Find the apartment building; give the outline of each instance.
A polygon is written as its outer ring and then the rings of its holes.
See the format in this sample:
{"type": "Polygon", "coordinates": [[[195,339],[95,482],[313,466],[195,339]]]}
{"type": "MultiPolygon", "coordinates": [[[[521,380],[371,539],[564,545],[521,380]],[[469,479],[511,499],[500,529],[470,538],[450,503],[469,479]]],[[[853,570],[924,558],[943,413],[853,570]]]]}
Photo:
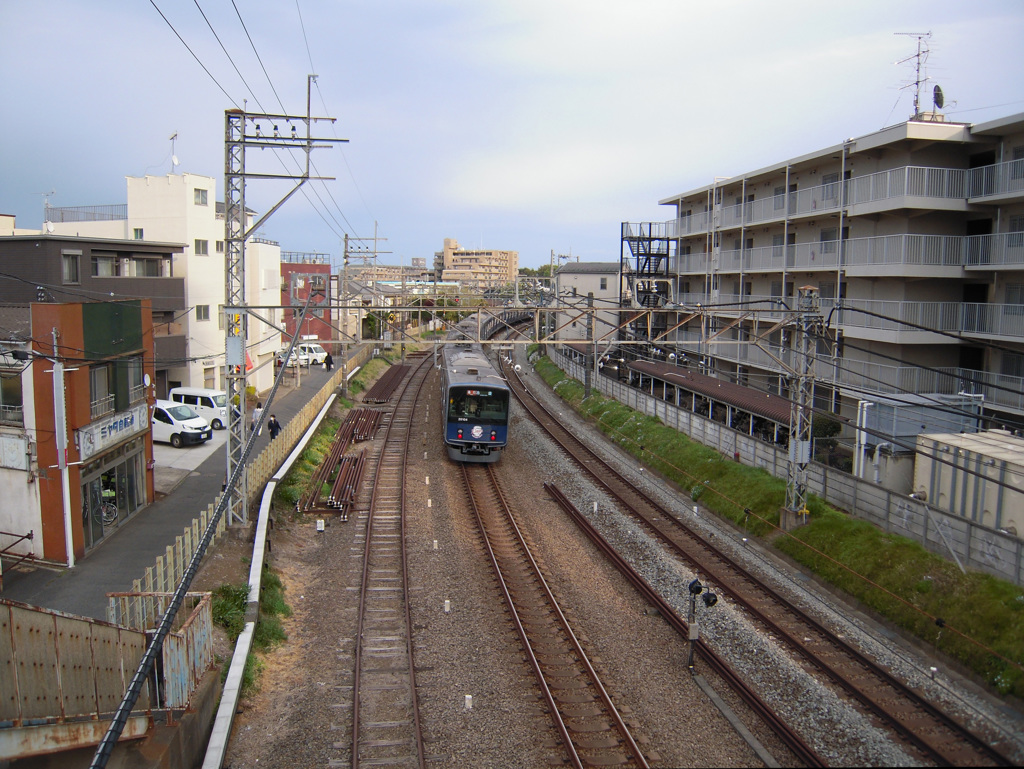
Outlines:
{"type": "Polygon", "coordinates": [[[518,251],[512,251],[485,249],[476,250],[463,248],[455,239],[445,238],[443,251],[434,254],[434,272],[436,280],[443,282],[454,282],[469,290],[481,290],[502,286],[513,282],[518,274],[518,251]]]}
{"type": "MultiPolygon", "coordinates": [[[[127,204],[46,208],[47,229],[55,234],[185,244],[182,252],[174,256],[173,275],[184,278],[187,311],[175,320],[184,326],[186,353],[177,366],[168,371],[168,386],[192,386],[225,389],[224,366],[226,317],[225,312],[225,217],[223,203],[216,203],[216,183],[212,177],[189,173],[127,178],[127,204]]],[[[278,305],[281,296],[280,245],[257,236],[247,240],[245,254],[246,297],[248,304],[265,307],[278,305]]],[[[282,343],[280,332],[273,326],[253,318],[248,323],[247,352],[252,363],[248,383],[262,393],[273,385],[275,355],[282,343]]],[[[279,326],[281,310],[267,310],[268,321],[279,326]]],[[[252,225],[252,211],[246,211],[246,228],[252,225]]]]}
{"type": "Polygon", "coordinates": [[[955,432],[1024,421],[1024,113],[974,125],[944,121],[943,116],[929,113],[883,130],[661,199],[673,214],[667,221],[622,224],[623,305],[641,317],[647,308],[655,312],[630,326],[624,338],[664,342],[685,351],[708,373],[775,393],[788,394],[787,373],[797,365],[798,339],[789,319],[802,287],[817,290],[825,334],[816,344],[816,403],[848,420],[847,438],[857,426],[871,430],[867,445],[910,446],[921,432],[955,432]],[[983,420],[963,416],[963,411],[983,414],[983,420]]]}

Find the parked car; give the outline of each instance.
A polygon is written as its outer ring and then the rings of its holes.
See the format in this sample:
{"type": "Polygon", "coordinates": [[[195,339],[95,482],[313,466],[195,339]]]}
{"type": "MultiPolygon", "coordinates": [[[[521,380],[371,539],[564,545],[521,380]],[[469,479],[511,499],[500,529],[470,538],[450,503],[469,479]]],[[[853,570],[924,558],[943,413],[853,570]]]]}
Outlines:
{"type": "Polygon", "coordinates": [[[168,400],[157,400],[152,413],[151,425],[153,440],[157,442],[169,443],[176,448],[186,445],[201,443],[211,439],[213,431],[209,423],[188,406],[168,400]]]}
{"type": "Polygon", "coordinates": [[[200,416],[207,420],[214,430],[220,430],[227,426],[227,396],[225,391],[201,388],[177,387],[171,389],[168,394],[170,400],[189,406],[200,416]]]}
{"type": "Polygon", "coordinates": [[[327,356],[327,352],[320,344],[313,342],[301,342],[297,344],[295,349],[307,355],[310,363],[313,365],[322,365],[327,356]]]}
{"type": "MultiPolygon", "coordinates": [[[[306,353],[294,348],[288,358],[287,365],[291,367],[298,366],[309,366],[309,357],[306,353]]],[[[285,357],[288,353],[288,349],[284,348],[277,354],[277,365],[281,366],[285,365],[285,357]]]]}

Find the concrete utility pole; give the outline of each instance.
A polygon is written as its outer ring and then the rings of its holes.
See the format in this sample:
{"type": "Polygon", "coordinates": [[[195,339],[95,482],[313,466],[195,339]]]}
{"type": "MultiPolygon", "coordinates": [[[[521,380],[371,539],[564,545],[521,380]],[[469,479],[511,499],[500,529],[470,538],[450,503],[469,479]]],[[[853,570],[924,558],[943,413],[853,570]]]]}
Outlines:
{"type": "Polygon", "coordinates": [[[812,446],[812,415],[814,392],[814,362],[816,347],[823,321],[820,311],[820,302],[817,287],[805,286],[799,289],[797,313],[797,322],[799,337],[799,367],[791,377],[790,397],[791,403],[789,449],[789,464],[787,476],[786,504],[779,517],[783,530],[790,530],[806,522],[807,511],[806,504],[807,467],[811,460],[812,446]]]}
{"type": "Polygon", "coordinates": [[[238,410],[229,407],[226,449],[226,481],[234,479],[228,510],[228,524],[247,522],[247,491],[244,472],[247,418],[245,413],[247,380],[248,303],[245,288],[245,241],[309,179],[330,180],[334,177],[310,177],[310,157],[312,149],[327,146],[316,142],[334,143],[348,141],[343,139],[314,139],[310,133],[313,121],[335,122],[333,118],[313,118],[310,112],[310,90],[316,74],[307,77],[307,112],[305,116],[255,113],[234,109],[225,111],[225,280],[226,344],[226,384],[229,405],[238,402],[238,410]],[[247,179],[276,179],[298,181],[291,191],[250,227],[246,228],[245,188],[247,179]],[[281,150],[302,149],[305,153],[305,170],[298,174],[271,174],[246,172],[246,150],[250,148],[281,150]],[[299,135],[298,126],[305,124],[304,136],[299,135]],[[278,130],[283,121],[286,132],[278,130]]]}

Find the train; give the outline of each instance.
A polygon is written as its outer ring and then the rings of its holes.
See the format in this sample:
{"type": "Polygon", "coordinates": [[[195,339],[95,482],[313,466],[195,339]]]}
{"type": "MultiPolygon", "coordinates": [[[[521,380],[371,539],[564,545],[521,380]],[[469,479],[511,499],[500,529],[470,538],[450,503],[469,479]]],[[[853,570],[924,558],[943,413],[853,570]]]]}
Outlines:
{"type": "Polygon", "coordinates": [[[498,461],[508,442],[508,427],[511,393],[508,385],[487,357],[481,344],[473,340],[476,330],[475,324],[471,330],[464,320],[461,328],[455,327],[441,351],[441,387],[444,440],[450,460],[461,462],[492,463],[498,461]]]}

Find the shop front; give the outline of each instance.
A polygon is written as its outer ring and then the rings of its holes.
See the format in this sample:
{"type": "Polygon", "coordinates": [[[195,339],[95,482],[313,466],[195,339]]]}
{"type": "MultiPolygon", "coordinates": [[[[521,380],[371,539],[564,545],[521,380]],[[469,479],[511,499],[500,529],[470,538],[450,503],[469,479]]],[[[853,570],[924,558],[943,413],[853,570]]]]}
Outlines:
{"type": "Polygon", "coordinates": [[[80,468],[83,535],[86,551],[96,546],[126,520],[150,501],[147,497],[146,433],[149,427],[148,408],[144,402],[131,409],[94,422],[78,431],[82,463],[80,468]]]}

